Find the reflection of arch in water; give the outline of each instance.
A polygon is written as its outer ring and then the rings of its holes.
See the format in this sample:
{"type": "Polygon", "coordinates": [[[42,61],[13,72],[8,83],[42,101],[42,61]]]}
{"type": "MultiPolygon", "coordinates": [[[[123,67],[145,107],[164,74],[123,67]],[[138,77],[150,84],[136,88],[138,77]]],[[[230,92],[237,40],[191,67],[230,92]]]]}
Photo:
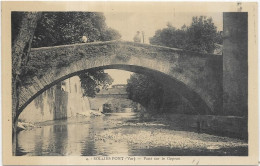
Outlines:
{"type": "MultiPolygon", "coordinates": [[[[166,88],[170,90],[174,90],[174,91],[188,100],[192,105],[196,112],[200,114],[204,114],[209,113],[211,109],[210,108],[207,104],[201,97],[198,93],[195,92],[189,87],[182,82],[162,72],[143,67],[134,65],[123,65],[119,64],[121,65],[111,65],[99,67],[91,69],[91,70],[108,69],[118,69],[125,70],[133,72],[147,75],[155,77],[158,81],[162,83],[166,88]]],[[[81,70],[83,71],[78,71],[64,76],[56,80],[55,80],[40,90],[35,94],[24,104],[20,107],[18,114],[18,116],[29,103],[43,92],[52,86],[58,83],[59,82],[76,75],[81,72],[85,71],[89,71],[87,70],[81,70]]]]}

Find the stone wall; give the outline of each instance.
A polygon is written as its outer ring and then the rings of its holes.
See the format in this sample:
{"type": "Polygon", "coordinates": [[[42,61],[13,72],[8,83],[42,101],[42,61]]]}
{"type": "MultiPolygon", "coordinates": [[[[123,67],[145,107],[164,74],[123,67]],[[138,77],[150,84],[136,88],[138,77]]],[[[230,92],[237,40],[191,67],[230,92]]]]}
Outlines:
{"type": "Polygon", "coordinates": [[[62,90],[61,88],[61,84],[57,84],[59,85],[56,85],[55,97],[54,104],[54,115],[53,120],[67,119],[67,115],[68,101],[68,97],[69,93],[67,92],[62,90]]]}
{"type": "Polygon", "coordinates": [[[33,123],[38,122],[42,122],[51,120],[66,119],[69,117],[76,116],[77,114],[81,114],[88,115],[90,112],[90,106],[88,98],[82,96],[80,81],[78,77],[73,77],[59,83],[56,85],[45,91],[31,102],[19,116],[19,120],[33,123]]]}
{"type": "Polygon", "coordinates": [[[224,18],[223,16],[224,23],[223,60],[223,100],[224,114],[228,115],[247,116],[248,112],[248,22],[247,13],[237,12],[235,13],[224,13],[224,18]]]}
{"type": "Polygon", "coordinates": [[[68,117],[77,116],[75,115],[80,114],[89,115],[90,111],[90,105],[89,100],[87,97],[83,97],[83,92],[81,86],[80,80],[78,76],[74,76],[76,77],[72,77],[64,81],[63,80],[62,89],[67,92],[68,92],[69,95],[68,96],[67,115],[68,117]]]}
{"type": "Polygon", "coordinates": [[[198,132],[198,123],[200,126],[200,130],[201,134],[203,132],[216,135],[226,136],[244,139],[248,138],[247,122],[247,118],[234,116],[223,116],[203,115],[195,115],[175,114],[167,114],[167,118],[173,122],[176,126],[178,126],[198,132]]]}
{"type": "Polygon", "coordinates": [[[19,120],[33,123],[36,122],[41,122],[51,120],[62,119],[66,119],[67,117],[67,111],[68,97],[68,93],[60,89],[60,85],[55,85],[41,94],[26,107],[19,117],[19,120]]]}

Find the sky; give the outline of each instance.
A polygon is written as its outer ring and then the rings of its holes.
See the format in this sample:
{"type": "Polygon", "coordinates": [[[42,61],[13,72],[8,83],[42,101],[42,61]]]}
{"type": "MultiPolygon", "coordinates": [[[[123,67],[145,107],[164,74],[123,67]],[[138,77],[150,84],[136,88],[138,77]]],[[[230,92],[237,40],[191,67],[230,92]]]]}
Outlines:
{"type": "MultiPolygon", "coordinates": [[[[133,38],[137,31],[144,31],[145,35],[145,43],[149,44],[149,38],[155,34],[156,30],[165,28],[168,22],[172,24],[176,28],[181,28],[184,24],[188,27],[191,23],[193,16],[203,16],[212,17],[214,23],[218,31],[223,31],[223,17],[222,12],[217,13],[213,13],[207,12],[208,13],[196,12],[197,13],[191,12],[180,12],[176,13],[173,9],[173,12],[163,12],[159,13],[145,12],[136,13],[124,12],[105,12],[104,14],[106,18],[106,22],[107,26],[112,28],[118,30],[122,36],[122,40],[129,41],[133,41],[133,38]]],[[[105,71],[114,79],[114,84],[126,84],[128,79],[130,78],[131,72],[120,70],[109,69],[105,71]]]]}
{"type": "Polygon", "coordinates": [[[127,79],[129,79],[131,74],[133,73],[131,72],[122,70],[112,69],[108,69],[104,71],[109,74],[114,80],[114,83],[113,81],[112,85],[121,84],[127,84],[127,79]]]}
{"type": "Polygon", "coordinates": [[[106,24],[110,27],[119,31],[119,32],[122,36],[122,39],[128,41],[133,41],[133,38],[137,31],[144,31],[145,33],[145,43],[149,43],[149,38],[153,36],[155,34],[156,30],[160,29],[165,28],[168,22],[169,22],[176,28],[181,28],[184,24],[186,25],[190,25],[192,20],[193,15],[194,16],[203,16],[212,17],[214,23],[219,31],[222,31],[223,27],[223,19],[222,12],[216,13],[195,13],[185,12],[179,13],[181,12],[175,13],[174,11],[171,13],[164,13],[166,12],[158,13],[145,12],[139,13],[131,13],[127,12],[123,13],[113,12],[104,13],[104,14],[106,18],[106,24]]]}

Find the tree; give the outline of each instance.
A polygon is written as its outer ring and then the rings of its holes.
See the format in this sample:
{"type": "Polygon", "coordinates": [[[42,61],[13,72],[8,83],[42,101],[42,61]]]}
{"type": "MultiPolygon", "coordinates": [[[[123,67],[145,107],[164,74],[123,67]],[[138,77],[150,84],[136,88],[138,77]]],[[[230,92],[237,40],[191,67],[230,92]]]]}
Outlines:
{"type": "Polygon", "coordinates": [[[85,72],[79,74],[80,79],[81,83],[81,86],[83,90],[83,96],[95,97],[95,94],[99,92],[101,88],[104,89],[108,88],[108,86],[112,84],[113,80],[111,76],[106,73],[102,70],[97,71],[93,70],[85,72]]]}
{"type": "MultiPolygon", "coordinates": [[[[19,103],[19,92],[22,84],[21,80],[26,74],[28,66],[27,66],[29,59],[29,55],[31,47],[42,47],[59,45],[66,44],[71,44],[79,42],[82,36],[88,36],[90,41],[102,41],[119,39],[121,36],[117,31],[107,27],[105,23],[105,18],[102,13],[88,12],[19,12],[11,12],[12,42],[12,110],[13,152],[15,155],[16,145],[17,114],[19,103]]],[[[91,78],[100,83],[104,83],[104,86],[111,82],[111,79],[100,71],[99,70],[98,74],[91,78]]]]}
{"type": "Polygon", "coordinates": [[[108,28],[103,32],[102,37],[102,41],[105,41],[116,40],[121,38],[121,36],[117,30],[110,28],[108,28]]]}
{"type": "Polygon", "coordinates": [[[20,81],[22,76],[22,67],[26,65],[27,64],[32,41],[36,26],[37,26],[37,22],[41,15],[41,13],[32,12],[29,12],[25,13],[21,13],[21,17],[14,17],[15,15],[16,14],[12,13],[12,47],[12,128],[13,146],[12,151],[14,155],[16,151],[16,139],[17,119],[17,114],[19,103],[19,94],[21,86],[20,87],[21,83],[20,81]]]}
{"type": "Polygon", "coordinates": [[[192,22],[190,26],[186,26],[185,24],[180,28],[182,29],[177,29],[174,27],[169,23],[167,24],[167,28],[165,28],[161,30],[157,30],[154,36],[150,38],[150,43],[152,44],[159,45],[176,48],[180,48],[189,50],[194,51],[208,53],[213,53],[216,47],[215,43],[220,44],[222,44],[222,39],[220,33],[221,32],[217,32],[217,29],[213,22],[212,18],[208,18],[204,16],[199,16],[201,17],[194,17],[192,18],[192,22]]]}
{"type": "MultiPolygon", "coordinates": [[[[93,12],[44,12],[41,20],[39,20],[39,25],[36,30],[33,42],[33,46],[36,47],[51,46],[68,44],[79,43],[82,36],[87,36],[89,42],[100,41],[106,41],[120,39],[121,37],[118,31],[111,28],[107,27],[103,13],[93,12]]],[[[108,84],[112,84],[113,80],[112,78],[101,70],[102,71],[98,71],[84,72],[78,75],[80,77],[81,85],[84,91],[84,96],[94,97],[101,87],[105,88],[108,84]]]]}
{"type": "Polygon", "coordinates": [[[39,22],[38,26],[36,30],[33,42],[33,47],[41,47],[61,45],[68,44],[79,43],[82,36],[87,36],[89,42],[100,41],[104,41],[120,39],[121,35],[115,30],[106,26],[104,13],[92,12],[44,12],[42,18],[39,22]]]}
{"type": "Polygon", "coordinates": [[[223,41],[221,32],[219,30],[216,35],[215,42],[218,44],[223,45],[223,41]]]}
{"type": "Polygon", "coordinates": [[[188,28],[187,33],[188,39],[186,48],[193,51],[203,52],[208,53],[212,53],[214,52],[216,39],[217,33],[217,29],[212,20],[212,18],[208,18],[204,16],[199,16],[201,17],[193,17],[191,26],[188,28]]]}
{"type": "Polygon", "coordinates": [[[196,114],[190,102],[186,99],[180,95],[175,92],[174,89],[167,89],[155,78],[150,76],[139,74],[132,74],[128,80],[127,81],[127,88],[126,90],[128,94],[128,98],[134,101],[135,102],[139,103],[146,108],[147,112],[151,114],[173,113],[182,114],[196,114]]]}
{"type": "Polygon", "coordinates": [[[176,48],[184,48],[186,41],[186,31],[182,29],[181,30],[174,27],[169,23],[168,22],[167,26],[168,27],[161,30],[157,30],[152,38],[150,38],[150,43],[155,45],[159,45],[176,48]]]}
{"type": "MultiPolygon", "coordinates": [[[[104,14],[96,12],[43,12],[42,17],[38,20],[38,24],[35,30],[34,36],[32,42],[32,47],[42,47],[80,43],[82,36],[87,36],[89,42],[98,41],[104,41],[115,40],[121,38],[121,35],[115,30],[106,26],[104,14]]],[[[102,86],[96,83],[98,82],[102,84],[103,83],[106,87],[106,83],[111,81],[111,79],[103,73],[98,70],[93,76],[86,74],[86,72],[79,75],[81,81],[82,87],[86,88],[84,91],[85,92],[89,93],[89,96],[94,96],[94,94],[99,87],[95,86],[102,86]],[[105,77],[102,79],[107,79],[106,81],[100,82],[101,77],[105,77]],[[83,81],[87,81],[89,87],[87,88],[86,84],[87,83],[83,81]],[[88,76],[90,76],[87,80],[86,77],[88,76]]],[[[12,15],[12,36],[16,36],[19,30],[20,22],[22,17],[20,12],[14,12],[12,15]]],[[[21,70],[22,75],[28,75],[34,71],[28,70],[32,67],[28,66],[24,66],[22,72],[21,70]]],[[[59,57],[62,62],[64,57],[59,57]]],[[[86,93],[83,95],[87,96],[86,93]]],[[[14,40],[12,37],[12,41],[14,40]]],[[[92,74],[94,73],[92,70],[92,74]]],[[[26,77],[22,77],[25,79],[26,77]]]]}
{"type": "Polygon", "coordinates": [[[129,99],[134,100],[132,101],[137,102],[139,103],[145,107],[151,112],[155,112],[159,110],[161,106],[163,97],[164,90],[163,92],[163,86],[159,83],[152,77],[147,76],[139,74],[133,74],[129,77],[131,78],[127,80],[127,86],[126,90],[128,94],[129,99]]]}

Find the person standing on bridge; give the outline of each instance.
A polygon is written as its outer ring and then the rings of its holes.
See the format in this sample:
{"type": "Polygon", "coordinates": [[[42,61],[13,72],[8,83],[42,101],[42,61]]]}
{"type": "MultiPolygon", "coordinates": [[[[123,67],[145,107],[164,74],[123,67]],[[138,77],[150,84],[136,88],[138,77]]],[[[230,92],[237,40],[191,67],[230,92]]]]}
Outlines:
{"type": "Polygon", "coordinates": [[[140,31],[137,31],[137,32],[133,39],[135,41],[133,42],[141,43],[141,36],[140,31]]]}
{"type": "Polygon", "coordinates": [[[86,36],[82,36],[81,39],[82,44],[83,43],[87,43],[88,42],[88,38],[86,36]]]}

